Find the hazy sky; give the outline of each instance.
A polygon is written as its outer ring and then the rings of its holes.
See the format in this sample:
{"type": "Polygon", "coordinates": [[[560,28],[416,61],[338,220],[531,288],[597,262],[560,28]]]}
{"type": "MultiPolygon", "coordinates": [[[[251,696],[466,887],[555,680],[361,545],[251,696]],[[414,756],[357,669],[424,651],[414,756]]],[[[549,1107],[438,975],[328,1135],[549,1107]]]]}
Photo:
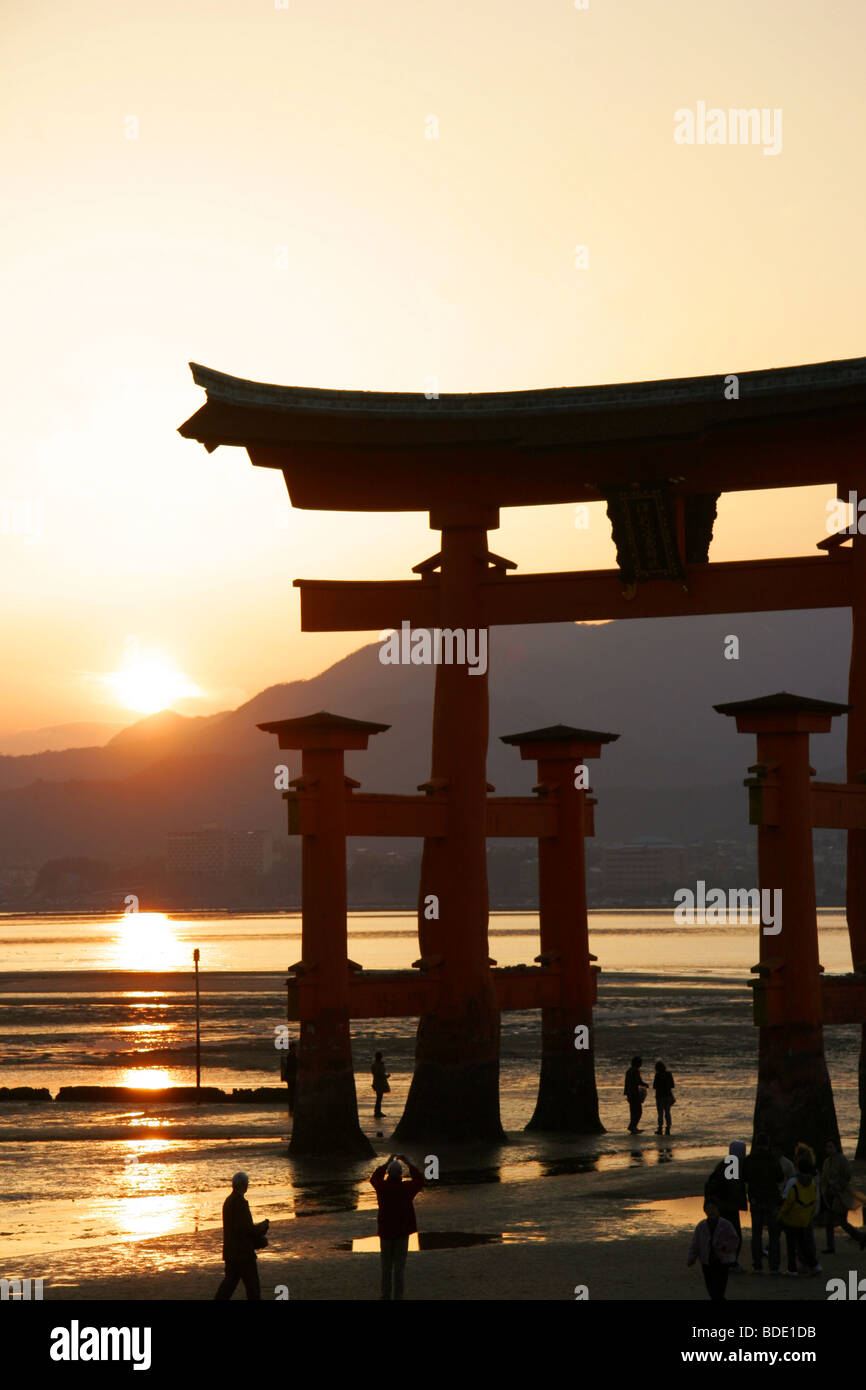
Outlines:
{"type": "MultiPolygon", "coordinates": [[[[744,370],[864,355],[864,6],[857,0],[737,0],[722,7],[689,0],[594,0],[582,11],[570,0],[388,0],[287,0],[153,0],[137,5],[6,0],[2,13],[3,308],[3,457],[0,476],[0,640],[4,657],[0,733],[70,720],[130,718],[120,693],[101,678],[124,667],[135,638],[140,659],[161,658],[203,693],[174,703],[202,714],[236,704],[269,683],[311,675],[364,640],[357,634],[300,634],[294,577],[401,577],[436,547],[424,515],[355,516],[291,511],[280,475],[252,467],[241,449],[208,454],[175,430],[205,400],[187,372],[189,359],[257,380],[316,386],[421,391],[431,375],[443,392],[572,385],[744,370]],[[676,144],[674,112],[699,105],[781,110],[781,152],[766,154],[762,145],[676,144]],[[587,267],[575,267],[575,247],[586,246],[587,267]]],[[[832,489],[732,496],[723,502],[712,559],[815,552],[832,489]]],[[[588,532],[575,530],[571,507],[507,511],[491,545],[527,571],[610,565],[609,525],[599,503],[588,532]]]]}

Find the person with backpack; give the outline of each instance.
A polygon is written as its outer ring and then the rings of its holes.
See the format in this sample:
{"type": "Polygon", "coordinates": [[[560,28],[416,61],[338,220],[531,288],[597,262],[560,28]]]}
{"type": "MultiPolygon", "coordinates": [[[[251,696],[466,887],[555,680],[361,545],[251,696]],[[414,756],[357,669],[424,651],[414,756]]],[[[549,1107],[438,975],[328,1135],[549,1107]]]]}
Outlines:
{"type": "Polygon", "coordinates": [[[740,1272],[739,1255],[742,1245],[740,1211],[747,1209],[746,1190],[744,1174],[746,1147],[744,1141],[731,1141],[728,1156],[719,1161],[705,1184],[705,1198],[711,1199],[718,1205],[721,1216],[733,1227],[736,1234],[736,1251],[731,1267],[731,1272],[740,1272]]]}
{"type": "Polygon", "coordinates": [[[817,1258],[812,1224],[818,1201],[817,1186],[807,1157],[802,1155],[796,1176],[788,1182],[784,1199],[779,1212],[779,1220],[785,1231],[787,1251],[788,1276],[797,1276],[797,1255],[812,1275],[820,1272],[822,1268],[817,1258]]]}
{"type": "Polygon", "coordinates": [[[647,1085],[641,1075],[642,1058],[636,1055],[632,1059],[631,1064],[625,1075],[624,1094],[628,1101],[630,1114],[628,1133],[639,1133],[638,1126],[642,1113],[643,1102],[646,1098],[648,1091],[647,1085]]]}
{"type": "Polygon", "coordinates": [[[666,1134],[671,1134],[671,1107],[675,1102],[673,1091],[675,1083],[673,1075],[666,1067],[663,1061],[656,1061],[653,1088],[655,1092],[658,1123],[656,1134],[661,1135],[664,1120],[666,1134]]]}
{"type": "Polygon", "coordinates": [[[779,1160],[772,1155],[768,1137],[760,1132],[755,1138],[750,1154],[745,1160],[744,1173],[751,1216],[751,1247],[753,1272],[761,1274],[763,1265],[763,1231],[766,1224],[769,1244],[769,1269],[771,1274],[778,1274],[780,1270],[781,1252],[780,1229],[777,1217],[780,1187],[784,1182],[784,1173],[779,1160]]]}

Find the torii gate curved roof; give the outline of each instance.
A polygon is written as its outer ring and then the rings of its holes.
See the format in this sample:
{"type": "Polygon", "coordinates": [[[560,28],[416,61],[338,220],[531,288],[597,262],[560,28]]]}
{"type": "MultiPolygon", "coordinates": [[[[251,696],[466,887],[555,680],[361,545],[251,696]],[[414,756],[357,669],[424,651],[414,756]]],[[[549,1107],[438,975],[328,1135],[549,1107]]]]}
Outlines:
{"type": "Polygon", "coordinates": [[[862,468],[866,455],[866,358],[738,373],[738,398],[726,399],[724,375],[572,388],[448,395],[429,400],[422,394],[329,390],[255,383],[190,363],[195,382],[207,391],[207,403],[179,428],[182,436],[200,441],[210,453],[221,444],[246,447],[253,464],[282,470],[294,507],[354,511],[421,511],[457,501],[501,507],[598,500],[618,487],[663,482],[685,495],[827,483],[862,468]]]}

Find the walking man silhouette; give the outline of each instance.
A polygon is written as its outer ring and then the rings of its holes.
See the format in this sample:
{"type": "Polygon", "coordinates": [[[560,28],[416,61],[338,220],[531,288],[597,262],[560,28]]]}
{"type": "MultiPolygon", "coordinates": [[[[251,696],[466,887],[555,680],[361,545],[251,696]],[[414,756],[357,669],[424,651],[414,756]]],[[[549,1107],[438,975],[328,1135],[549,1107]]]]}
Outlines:
{"type": "Polygon", "coordinates": [[[222,1210],[223,1232],[223,1259],[225,1263],[225,1275],[215,1295],[215,1301],[225,1301],[231,1298],[239,1282],[243,1281],[248,1300],[261,1300],[261,1294],[256,1251],[267,1244],[266,1233],[269,1227],[269,1220],[254,1224],[246,1196],[249,1179],[244,1172],[236,1172],[232,1179],[232,1193],[225,1199],[222,1210]]]}

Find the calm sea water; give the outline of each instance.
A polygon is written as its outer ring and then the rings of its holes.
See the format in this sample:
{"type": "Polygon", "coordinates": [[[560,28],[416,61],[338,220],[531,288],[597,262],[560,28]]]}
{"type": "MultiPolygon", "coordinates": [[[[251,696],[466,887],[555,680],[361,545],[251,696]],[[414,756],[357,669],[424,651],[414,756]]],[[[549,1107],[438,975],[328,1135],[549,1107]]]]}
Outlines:
{"type": "MultiPolygon", "coordinates": [[[[285,969],[301,956],[298,914],[169,916],[141,913],[121,918],[81,915],[0,918],[0,1086],[59,1086],[76,1084],[187,1085],[194,1083],[193,948],[201,951],[203,1083],[225,1088],[280,1084],[275,1031],[285,1020],[285,969]]],[[[286,1173],[287,1115],[273,1107],[130,1108],[119,1104],[2,1104],[0,1108],[0,1234],[6,1248],[24,1252],[88,1247],[216,1226],[227,1177],[238,1166],[256,1174],[256,1216],[316,1213],[347,1199],[345,1186],[301,1182],[286,1173]]],[[[675,926],[669,913],[631,912],[590,914],[590,945],[602,969],[596,1018],[596,1053],[601,1115],[609,1134],[569,1145],[602,1165],[629,1160],[621,1077],[633,1052],[664,1058],[676,1076],[675,1153],[708,1151],[751,1132],[757,1044],[748,981],[758,953],[757,926],[675,926]]],[[[375,1049],[383,1048],[392,1080],[380,1148],[401,1114],[412,1073],[415,1020],[359,1021],[352,1029],[361,1125],[377,1143],[368,1065],[375,1049]]],[[[503,1126],[515,1135],[531,1117],[537,1084],[541,1026],[537,1012],[502,1016],[501,1095],[503,1126]]],[[[367,968],[409,968],[419,953],[414,916],[407,913],[353,913],[350,922],[350,956],[367,968]]],[[[855,1096],[859,1029],[827,1029],[826,1044],[840,1124],[850,1150],[860,1120],[855,1096]]],[[[539,947],[534,913],[492,914],[489,949],[500,965],[531,963],[539,947]]],[[[850,971],[851,961],[843,913],[820,913],[821,960],[828,973],[850,971]]],[[[360,1180],[351,1205],[370,1203],[360,1180]]]]}
{"type": "MultiPolygon", "coordinates": [[[[62,1084],[188,1085],[195,1080],[193,948],[200,950],[203,1083],[227,1088],[275,1084],[279,1081],[276,1029],[285,1022],[285,971],[302,954],[299,914],[171,916],[141,912],[122,917],[85,915],[22,917],[0,914],[0,1086],[48,1086],[53,1095],[62,1084]]],[[[722,1044],[733,1028],[747,1056],[754,1048],[748,981],[758,950],[756,926],[674,926],[670,913],[633,911],[590,914],[590,946],[601,968],[597,1029],[599,1050],[658,1052],[681,1074],[702,1057],[727,1054],[722,1044]],[[683,1028],[705,1043],[684,1053],[677,1039],[683,1028]]],[[[415,918],[407,913],[353,913],[349,927],[350,956],[369,969],[408,969],[418,954],[415,918]]],[[[501,966],[532,962],[538,950],[538,920],[534,913],[496,913],[490,917],[490,951],[501,966]]],[[[366,1048],[383,1047],[397,1071],[410,1064],[416,1022],[409,1020],[365,1021],[354,1026],[357,1070],[367,1067],[366,1048]]],[[[852,968],[844,914],[825,911],[820,916],[821,961],[829,974],[852,968]]],[[[539,1016],[529,1013],[503,1016],[503,1070],[512,1051],[535,1063],[539,1030],[539,1016]]]]}

